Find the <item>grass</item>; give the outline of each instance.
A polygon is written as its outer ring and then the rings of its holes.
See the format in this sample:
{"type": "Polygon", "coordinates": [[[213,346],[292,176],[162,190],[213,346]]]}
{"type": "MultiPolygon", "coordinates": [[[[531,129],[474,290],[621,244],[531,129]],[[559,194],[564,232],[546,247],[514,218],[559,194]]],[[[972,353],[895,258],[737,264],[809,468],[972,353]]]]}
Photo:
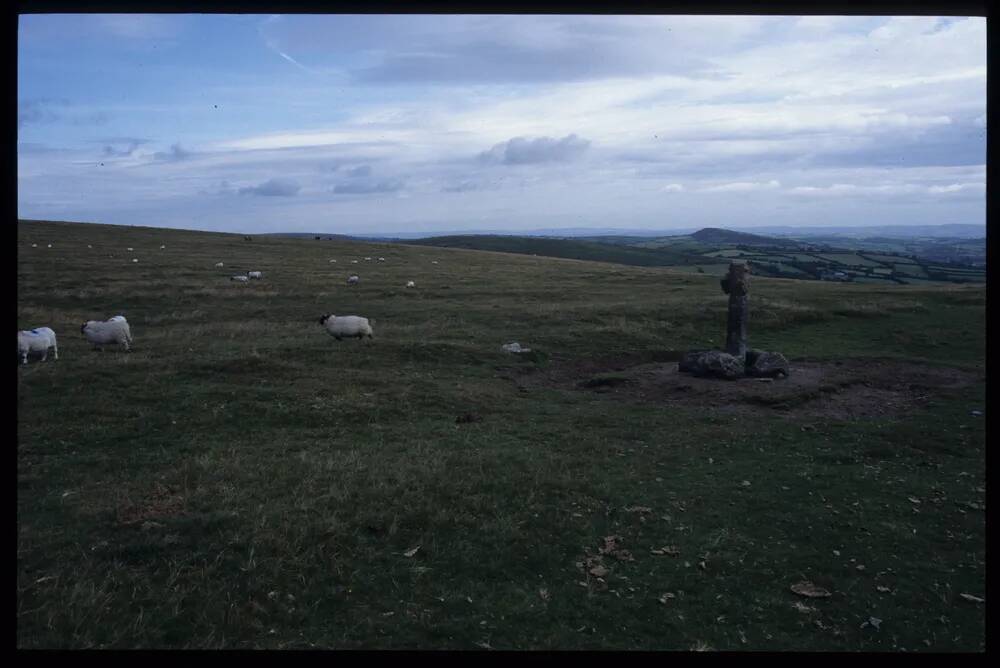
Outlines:
{"type": "Polygon", "coordinates": [[[18,224],[18,328],[52,325],[60,340],[60,360],[18,367],[17,522],[17,646],[24,648],[315,648],[984,651],[985,607],[959,595],[985,596],[985,419],[969,415],[984,408],[985,290],[976,286],[871,286],[754,278],[751,290],[751,344],[795,358],[896,357],[981,371],[982,382],[938,394],[922,412],[871,421],[785,418],[765,409],[751,422],[706,407],[672,408],[616,398],[617,371],[581,372],[576,380],[610,392],[514,382],[599,358],[630,355],[667,358],[675,351],[723,344],[726,299],[714,274],[417,246],[255,237],[153,229],[35,222],[18,224]],[[81,321],[125,313],[135,338],[134,352],[94,352],[78,334],[81,321]],[[374,342],[333,341],[315,320],[326,312],[375,318],[374,342]],[[609,573],[600,582],[583,567],[614,534],[635,561],[601,557],[609,573]],[[800,600],[788,587],[808,579],[834,593],[828,599],[800,600]],[[237,286],[227,276],[248,269],[262,269],[265,280],[237,286]],[[499,346],[513,340],[533,349],[527,355],[505,355],[499,346]],[[883,620],[879,631],[861,625],[871,616],[883,620]],[[357,272],[362,284],[348,288],[345,276],[357,272]],[[670,544],[677,557],[649,553],[670,544]]]}

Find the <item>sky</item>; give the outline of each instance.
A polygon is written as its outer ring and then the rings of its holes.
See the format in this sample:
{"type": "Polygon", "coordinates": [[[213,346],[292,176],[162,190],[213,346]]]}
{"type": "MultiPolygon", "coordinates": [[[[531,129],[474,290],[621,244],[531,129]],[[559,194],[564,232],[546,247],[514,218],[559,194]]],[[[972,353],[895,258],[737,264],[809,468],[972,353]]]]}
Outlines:
{"type": "Polygon", "coordinates": [[[986,100],[986,21],[981,17],[414,15],[38,14],[18,17],[18,214],[24,218],[240,232],[307,232],[379,234],[490,230],[515,232],[543,228],[669,229],[703,227],[943,224],[985,224],[986,100]]]}

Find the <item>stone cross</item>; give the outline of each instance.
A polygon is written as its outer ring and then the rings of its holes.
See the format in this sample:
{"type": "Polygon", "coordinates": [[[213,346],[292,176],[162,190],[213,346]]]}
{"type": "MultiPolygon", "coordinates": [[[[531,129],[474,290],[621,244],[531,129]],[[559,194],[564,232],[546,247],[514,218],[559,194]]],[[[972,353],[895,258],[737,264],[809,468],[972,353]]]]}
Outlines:
{"type": "Polygon", "coordinates": [[[728,274],[720,281],[723,292],[729,295],[727,325],[726,352],[740,359],[745,360],[747,345],[748,298],[750,268],[746,262],[737,262],[733,261],[730,265],[728,274]]]}

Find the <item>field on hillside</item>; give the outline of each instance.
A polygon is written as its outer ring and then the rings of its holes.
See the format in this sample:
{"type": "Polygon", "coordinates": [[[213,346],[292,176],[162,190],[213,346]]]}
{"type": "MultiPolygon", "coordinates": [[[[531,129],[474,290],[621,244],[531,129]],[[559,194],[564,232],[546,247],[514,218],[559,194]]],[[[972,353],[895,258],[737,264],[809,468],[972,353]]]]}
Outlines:
{"type": "Polygon", "coordinates": [[[18,329],[50,325],[59,337],[59,359],[17,366],[17,646],[23,648],[663,649],[956,652],[985,650],[985,289],[981,286],[887,286],[753,278],[750,299],[750,343],[789,356],[793,376],[770,383],[689,380],[674,371],[681,351],[723,345],[727,304],[717,274],[422,246],[255,237],[106,225],[18,223],[18,329]],[[94,351],[80,335],[80,323],[122,313],[130,321],[135,349],[94,351]],[[322,313],[363,315],[375,320],[373,342],[332,339],[316,321],[322,313]],[[804,598],[789,589],[803,580],[829,591],[828,598],[804,598]],[[263,281],[230,283],[230,274],[262,269],[263,281]],[[521,356],[503,353],[500,345],[514,341],[533,350],[521,356]]]}

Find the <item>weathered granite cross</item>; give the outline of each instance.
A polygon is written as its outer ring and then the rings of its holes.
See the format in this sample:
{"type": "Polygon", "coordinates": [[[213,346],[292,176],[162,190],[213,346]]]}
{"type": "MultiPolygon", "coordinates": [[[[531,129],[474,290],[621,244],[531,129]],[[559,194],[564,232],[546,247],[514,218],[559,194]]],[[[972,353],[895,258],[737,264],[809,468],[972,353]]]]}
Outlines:
{"type": "Polygon", "coordinates": [[[728,274],[720,281],[723,292],[729,295],[727,325],[727,334],[725,351],[743,361],[746,357],[747,347],[748,298],[750,271],[749,265],[745,262],[737,262],[733,261],[730,265],[728,274]]]}

